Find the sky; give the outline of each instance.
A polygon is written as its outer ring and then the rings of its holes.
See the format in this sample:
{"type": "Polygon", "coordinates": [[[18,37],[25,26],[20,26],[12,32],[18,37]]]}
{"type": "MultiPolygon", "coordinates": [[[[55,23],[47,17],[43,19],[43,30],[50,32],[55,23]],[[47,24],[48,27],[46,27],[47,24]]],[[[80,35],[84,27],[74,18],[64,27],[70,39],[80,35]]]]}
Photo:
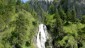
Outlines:
{"type": "Polygon", "coordinates": [[[29,1],[27,0],[21,0],[24,2],[29,1]]]}

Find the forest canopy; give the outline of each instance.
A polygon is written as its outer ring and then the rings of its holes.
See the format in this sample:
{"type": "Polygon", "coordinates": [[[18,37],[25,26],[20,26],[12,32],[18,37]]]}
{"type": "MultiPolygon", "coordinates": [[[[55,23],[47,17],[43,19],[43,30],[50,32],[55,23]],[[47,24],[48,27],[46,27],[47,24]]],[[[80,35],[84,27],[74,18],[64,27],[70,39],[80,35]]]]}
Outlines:
{"type": "MultiPolygon", "coordinates": [[[[50,2],[34,0],[31,0],[24,2],[21,0],[0,0],[0,48],[37,48],[34,46],[36,46],[34,42],[33,41],[35,37],[37,32],[38,32],[38,25],[41,23],[45,24],[47,27],[48,33],[50,33],[52,37],[52,44],[53,48],[85,48],[85,14],[84,10],[85,12],[85,6],[84,8],[85,3],[81,8],[76,2],[77,2],[81,4],[80,2],[76,0],[77,1],[72,0],[72,2],[68,0],[54,0],[50,2]]],[[[83,2],[82,0],[81,2],[83,2]]]]}

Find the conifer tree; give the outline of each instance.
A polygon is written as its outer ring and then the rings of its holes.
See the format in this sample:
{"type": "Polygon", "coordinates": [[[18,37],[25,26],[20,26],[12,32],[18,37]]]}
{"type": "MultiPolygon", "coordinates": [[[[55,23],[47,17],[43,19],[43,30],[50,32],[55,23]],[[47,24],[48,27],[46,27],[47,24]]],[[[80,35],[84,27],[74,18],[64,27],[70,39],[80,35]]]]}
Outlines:
{"type": "Polygon", "coordinates": [[[70,22],[72,17],[71,10],[68,10],[67,13],[67,23],[69,20],[70,22]]]}
{"type": "Polygon", "coordinates": [[[73,5],[72,16],[72,20],[71,18],[72,22],[76,22],[76,17],[77,19],[76,15],[76,11],[74,6],[73,5]]]}
{"type": "Polygon", "coordinates": [[[54,16],[55,21],[56,20],[55,24],[55,28],[58,30],[55,32],[59,32],[59,34],[63,32],[62,23],[62,19],[60,17],[58,10],[56,10],[56,12],[54,16]]]}
{"type": "Polygon", "coordinates": [[[66,19],[66,14],[62,7],[60,5],[59,9],[59,13],[62,20],[65,21],[66,19]]]}
{"type": "Polygon", "coordinates": [[[49,12],[50,14],[54,14],[56,10],[55,5],[52,3],[49,7],[49,12]]]}

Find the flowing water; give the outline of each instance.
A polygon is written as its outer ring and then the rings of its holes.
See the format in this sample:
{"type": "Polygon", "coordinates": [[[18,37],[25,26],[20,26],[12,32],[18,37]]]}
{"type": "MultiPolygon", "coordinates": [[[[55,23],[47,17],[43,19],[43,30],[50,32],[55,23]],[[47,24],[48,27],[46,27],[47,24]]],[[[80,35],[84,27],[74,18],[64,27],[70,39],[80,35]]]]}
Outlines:
{"type": "Polygon", "coordinates": [[[39,26],[39,30],[37,36],[37,48],[45,48],[45,43],[47,39],[47,30],[45,25],[44,24],[40,24],[39,26]]]}

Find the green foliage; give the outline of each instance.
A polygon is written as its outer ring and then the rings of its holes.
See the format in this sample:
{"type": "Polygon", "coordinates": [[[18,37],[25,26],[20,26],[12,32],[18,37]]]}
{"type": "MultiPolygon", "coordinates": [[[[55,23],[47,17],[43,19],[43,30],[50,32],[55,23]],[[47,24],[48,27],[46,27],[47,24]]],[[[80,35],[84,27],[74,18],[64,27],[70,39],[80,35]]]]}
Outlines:
{"type": "Polygon", "coordinates": [[[83,17],[82,15],[82,19],[81,22],[84,23],[85,23],[85,14],[83,17]]]}
{"type": "Polygon", "coordinates": [[[22,7],[23,3],[22,5],[21,0],[16,0],[18,1],[14,0],[0,0],[0,48],[15,48],[13,47],[18,48],[28,48],[26,47],[30,48],[34,48],[34,46],[32,42],[33,37],[35,33],[35,28],[33,28],[37,26],[37,20],[32,16],[35,16],[30,14],[32,13],[30,13],[23,9],[25,8],[22,8],[23,6],[22,7]]]}
{"type": "MultiPolygon", "coordinates": [[[[79,18],[77,18],[77,17],[76,13],[77,15],[75,7],[73,5],[73,9],[64,9],[66,8],[68,7],[66,5],[65,8],[63,8],[63,4],[67,3],[66,2],[66,0],[62,0],[60,4],[60,6],[58,6],[58,8],[56,12],[52,10],[56,10],[54,6],[56,5],[51,4],[51,7],[52,11],[51,12],[53,13],[49,13],[46,17],[46,23],[48,31],[52,33],[51,34],[53,38],[53,43],[52,41],[53,45],[53,48],[82,48],[83,47],[84,48],[84,41],[85,43],[84,39],[85,35],[84,37],[85,33],[83,32],[85,32],[84,28],[85,26],[83,22],[84,22],[84,15],[82,18],[82,22],[81,20],[82,23],[79,22],[79,18]],[[68,25],[63,25],[66,24],[68,25]],[[83,44],[82,42],[83,40],[83,44]]],[[[55,4],[54,1],[53,3],[55,4]]]]}
{"type": "Polygon", "coordinates": [[[67,21],[71,21],[72,17],[70,16],[72,16],[71,11],[72,10],[68,10],[67,13],[67,21]]]}
{"type": "Polygon", "coordinates": [[[48,14],[48,16],[46,16],[46,19],[45,24],[46,24],[48,28],[46,29],[50,30],[51,28],[51,31],[54,26],[55,20],[54,18],[53,20],[54,14],[52,15],[48,14]],[[50,25],[50,23],[51,23],[51,24],[50,25]]]}
{"type": "Polygon", "coordinates": [[[75,22],[79,21],[78,20],[76,16],[76,11],[74,7],[73,10],[68,10],[67,13],[67,21],[75,22]]]}
{"type": "Polygon", "coordinates": [[[65,21],[67,17],[66,13],[65,12],[61,6],[60,5],[59,12],[60,16],[63,21],[65,21]]]}
{"type": "MultiPolygon", "coordinates": [[[[0,39],[1,41],[0,43],[1,43],[1,46],[0,47],[2,47],[2,48],[12,48],[12,46],[18,48],[30,47],[33,44],[31,43],[32,38],[35,33],[34,33],[35,31],[34,30],[35,28],[34,28],[37,25],[37,23],[35,23],[36,20],[33,17],[29,12],[26,12],[25,10],[21,11],[19,13],[17,13],[17,16],[16,15],[14,19],[12,17],[13,21],[12,21],[8,24],[8,27],[7,27],[8,29],[6,29],[6,31],[5,30],[3,30],[3,28],[2,29],[3,31],[2,31],[2,33],[0,33],[0,34],[2,34],[2,35],[0,35],[2,38],[0,39]],[[4,42],[6,42],[6,44],[4,42]],[[30,19],[27,19],[30,18],[30,19]],[[8,29],[10,29],[8,30],[8,29]],[[27,42],[29,42],[27,43],[27,42]],[[34,23],[35,23],[35,24],[34,23]],[[2,36],[3,36],[3,37],[2,36]],[[2,43],[1,43],[2,42],[2,43]],[[23,47],[24,46],[24,47],[23,47]]],[[[0,28],[3,27],[2,25],[0,28]]],[[[1,24],[4,25],[4,24],[2,24],[3,22],[1,24]]],[[[7,26],[7,25],[6,25],[7,26]]],[[[34,48],[34,47],[33,48],[34,48]]]]}
{"type": "Polygon", "coordinates": [[[72,22],[76,22],[76,11],[74,6],[73,5],[72,16],[72,22]]]}
{"type": "Polygon", "coordinates": [[[62,21],[59,14],[57,10],[56,11],[56,12],[54,16],[55,21],[56,19],[55,26],[58,30],[58,32],[63,32],[62,29],[63,31],[62,26],[62,21]]]}
{"type": "Polygon", "coordinates": [[[45,23],[47,27],[48,31],[52,36],[53,42],[52,40],[53,46],[53,48],[85,48],[85,16],[82,16],[81,23],[76,21],[80,20],[79,19],[78,17],[77,19],[77,14],[75,6],[72,6],[72,9],[68,9],[68,0],[61,0],[59,5],[55,5],[58,4],[58,0],[54,0],[54,1],[50,3],[45,3],[47,2],[43,3],[48,5],[47,11],[44,11],[43,7],[42,9],[43,4],[42,2],[42,6],[40,6],[40,2],[39,4],[37,0],[33,2],[36,2],[34,3],[36,5],[33,5],[33,3],[30,2],[31,0],[28,2],[24,3],[20,0],[0,0],[0,48],[35,48],[35,45],[33,41],[33,38],[37,32],[37,27],[38,23],[45,23]]]}
{"type": "Polygon", "coordinates": [[[49,12],[50,14],[54,14],[56,12],[56,8],[55,8],[54,4],[51,4],[49,7],[49,12]]]}

